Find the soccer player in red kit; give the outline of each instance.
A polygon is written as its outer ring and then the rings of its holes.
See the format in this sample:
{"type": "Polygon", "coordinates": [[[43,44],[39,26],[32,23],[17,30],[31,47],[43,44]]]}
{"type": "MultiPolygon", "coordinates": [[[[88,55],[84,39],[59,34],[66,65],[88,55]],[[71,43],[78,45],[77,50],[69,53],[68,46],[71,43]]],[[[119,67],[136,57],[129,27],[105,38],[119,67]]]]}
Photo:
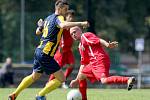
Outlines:
{"type": "Polygon", "coordinates": [[[111,76],[109,74],[110,64],[110,60],[108,55],[105,51],[102,46],[104,46],[110,48],[114,48],[118,46],[118,42],[114,41],[115,42],[107,42],[104,40],[98,37],[94,34],[90,32],[87,32],[82,34],[82,29],[76,26],[77,27],[73,27],[70,29],[70,33],[73,39],[78,40],[80,40],[79,49],[81,57],[81,65],[77,76],[76,79],[72,80],[70,84],[71,87],[73,87],[79,83],[79,89],[82,95],[82,100],[87,100],[86,89],[87,91],[87,84],[86,79],[89,79],[91,83],[94,83],[96,81],[101,81],[102,84],[127,84],[128,88],[128,90],[131,90],[133,86],[135,79],[134,77],[113,76],[111,76]]]}
{"type": "MultiPolygon", "coordinates": [[[[65,29],[63,32],[62,37],[59,48],[56,53],[54,57],[54,58],[60,66],[61,67],[65,66],[66,64],[68,65],[65,73],[65,77],[67,78],[71,73],[73,69],[74,61],[75,63],[74,59],[73,50],[72,52],[73,39],[70,34],[70,29],[65,29]]],[[[65,20],[68,22],[72,22],[74,19],[74,14],[75,14],[74,10],[68,10],[66,16],[65,15],[65,20]]],[[[64,88],[68,88],[68,86],[64,83],[66,82],[62,83],[62,87],[64,88]]],[[[52,75],[51,74],[49,80],[55,79],[54,78],[54,76],[52,75]]]]}

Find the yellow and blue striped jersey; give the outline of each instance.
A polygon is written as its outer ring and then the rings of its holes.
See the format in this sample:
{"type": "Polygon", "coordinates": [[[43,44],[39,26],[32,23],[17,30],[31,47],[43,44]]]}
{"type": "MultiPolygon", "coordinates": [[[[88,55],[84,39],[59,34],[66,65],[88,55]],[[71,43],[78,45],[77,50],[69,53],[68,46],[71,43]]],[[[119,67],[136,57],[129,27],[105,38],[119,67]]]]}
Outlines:
{"type": "Polygon", "coordinates": [[[53,57],[58,47],[59,43],[60,42],[63,30],[63,29],[59,27],[59,24],[63,22],[64,22],[64,17],[59,15],[53,14],[49,16],[44,20],[44,27],[42,33],[43,33],[40,41],[40,45],[37,47],[39,48],[43,51],[42,52],[52,57],[53,57]]]}

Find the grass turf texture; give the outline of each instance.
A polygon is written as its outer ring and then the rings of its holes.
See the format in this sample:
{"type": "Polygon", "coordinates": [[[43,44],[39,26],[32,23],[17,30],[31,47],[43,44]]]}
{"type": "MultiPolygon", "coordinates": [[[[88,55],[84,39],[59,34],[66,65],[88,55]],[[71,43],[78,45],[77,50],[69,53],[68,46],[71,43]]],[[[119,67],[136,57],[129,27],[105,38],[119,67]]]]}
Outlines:
{"type": "MultiPolygon", "coordinates": [[[[130,91],[128,91],[124,89],[88,89],[88,100],[150,100],[150,89],[143,89],[137,90],[139,89],[134,89],[130,91]]],[[[17,98],[17,100],[35,100],[35,96],[38,91],[40,91],[40,90],[38,87],[37,89],[33,88],[27,88],[29,89],[25,89],[17,98]]],[[[47,95],[47,100],[66,100],[66,96],[69,90],[70,89],[64,90],[66,89],[58,89],[56,90],[51,93],[47,95]]],[[[7,100],[7,96],[14,90],[13,88],[9,89],[10,88],[0,88],[0,100],[7,100]]]]}

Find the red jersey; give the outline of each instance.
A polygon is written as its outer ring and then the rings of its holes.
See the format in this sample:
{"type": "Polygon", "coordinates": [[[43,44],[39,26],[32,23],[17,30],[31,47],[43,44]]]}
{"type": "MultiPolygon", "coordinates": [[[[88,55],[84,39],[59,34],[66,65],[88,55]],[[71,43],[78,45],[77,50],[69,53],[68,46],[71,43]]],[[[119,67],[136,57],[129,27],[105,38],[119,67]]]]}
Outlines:
{"type": "Polygon", "coordinates": [[[98,62],[107,61],[109,61],[109,57],[107,53],[106,53],[101,45],[100,40],[101,39],[94,34],[90,32],[85,32],[87,33],[82,34],[81,39],[79,46],[79,49],[81,57],[81,64],[83,65],[90,64],[94,65],[98,62]]]}
{"type": "Polygon", "coordinates": [[[61,47],[63,52],[66,52],[67,50],[71,50],[73,43],[73,38],[71,37],[69,29],[65,29],[63,32],[63,34],[60,44],[61,47]]]}

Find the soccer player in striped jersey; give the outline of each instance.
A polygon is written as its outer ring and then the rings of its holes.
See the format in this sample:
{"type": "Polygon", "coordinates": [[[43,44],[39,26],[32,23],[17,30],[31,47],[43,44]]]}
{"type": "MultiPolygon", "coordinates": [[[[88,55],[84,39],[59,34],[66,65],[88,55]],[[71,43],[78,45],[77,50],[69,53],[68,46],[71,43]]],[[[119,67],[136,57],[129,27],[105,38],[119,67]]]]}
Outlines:
{"type": "Polygon", "coordinates": [[[110,62],[108,54],[105,51],[102,46],[104,46],[110,48],[114,48],[118,46],[118,42],[115,41],[111,42],[107,42],[104,40],[98,37],[94,34],[90,32],[87,32],[82,34],[82,30],[78,27],[77,26],[71,28],[70,31],[71,36],[76,40],[80,40],[79,49],[81,57],[81,65],[77,76],[76,79],[72,80],[70,84],[71,88],[72,87],[78,84],[79,81],[79,89],[82,95],[82,100],[87,100],[87,96],[86,92],[87,88],[87,84],[86,79],[89,79],[91,83],[95,83],[93,82],[98,81],[102,83],[103,84],[127,84],[127,89],[130,90],[132,89],[135,78],[133,77],[114,76],[109,76],[110,62]]]}
{"type": "MultiPolygon", "coordinates": [[[[70,29],[68,28],[69,29],[64,29],[61,40],[60,44],[56,53],[54,57],[54,58],[60,66],[61,68],[66,65],[67,68],[66,69],[65,73],[64,73],[66,78],[67,80],[67,78],[71,73],[73,70],[74,65],[73,67],[75,60],[74,62],[74,57],[72,49],[73,41],[73,39],[70,34],[70,29]]],[[[74,10],[70,9],[72,10],[68,10],[66,16],[65,15],[65,20],[68,22],[72,22],[74,19],[74,14],[75,14],[74,10]]],[[[68,87],[65,83],[65,81],[62,85],[62,89],[63,88],[67,89],[68,87]]],[[[54,75],[50,75],[49,80],[49,81],[53,79],[54,79],[54,75]]]]}
{"type": "MultiPolygon", "coordinates": [[[[62,35],[63,29],[72,27],[77,25],[78,26],[88,26],[88,22],[87,21],[83,22],[68,22],[64,21],[64,16],[68,10],[69,5],[68,4],[66,1],[62,0],[58,0],[55,4],[55,13],[54,13],[50,15],[43,21],[40,21],[44,23],[40,25],[39,26],[36,31],[36,34],[42,34],[42,35],[39,46],[35,49],[34,62],[33,69],[33,73],[24,78],[17,88],[13,93],[9,95],[8,100],[15,100],[21,91],[28,87],[38,79],[39,79],[42,74],[42,73],[46,73],[47,75],[54,74],[55,78],[47,83],[47,85],[40,91],[39,92],[36,97],[36,100],[46,100],[46,99],[45,95],[52,91],[61,85],[65,80],[64,74],[59,65],[53,58],[56,51],[58,47],[62,35]]],[[[38,23],[39,25],[39,22],[38,23]]]]}

